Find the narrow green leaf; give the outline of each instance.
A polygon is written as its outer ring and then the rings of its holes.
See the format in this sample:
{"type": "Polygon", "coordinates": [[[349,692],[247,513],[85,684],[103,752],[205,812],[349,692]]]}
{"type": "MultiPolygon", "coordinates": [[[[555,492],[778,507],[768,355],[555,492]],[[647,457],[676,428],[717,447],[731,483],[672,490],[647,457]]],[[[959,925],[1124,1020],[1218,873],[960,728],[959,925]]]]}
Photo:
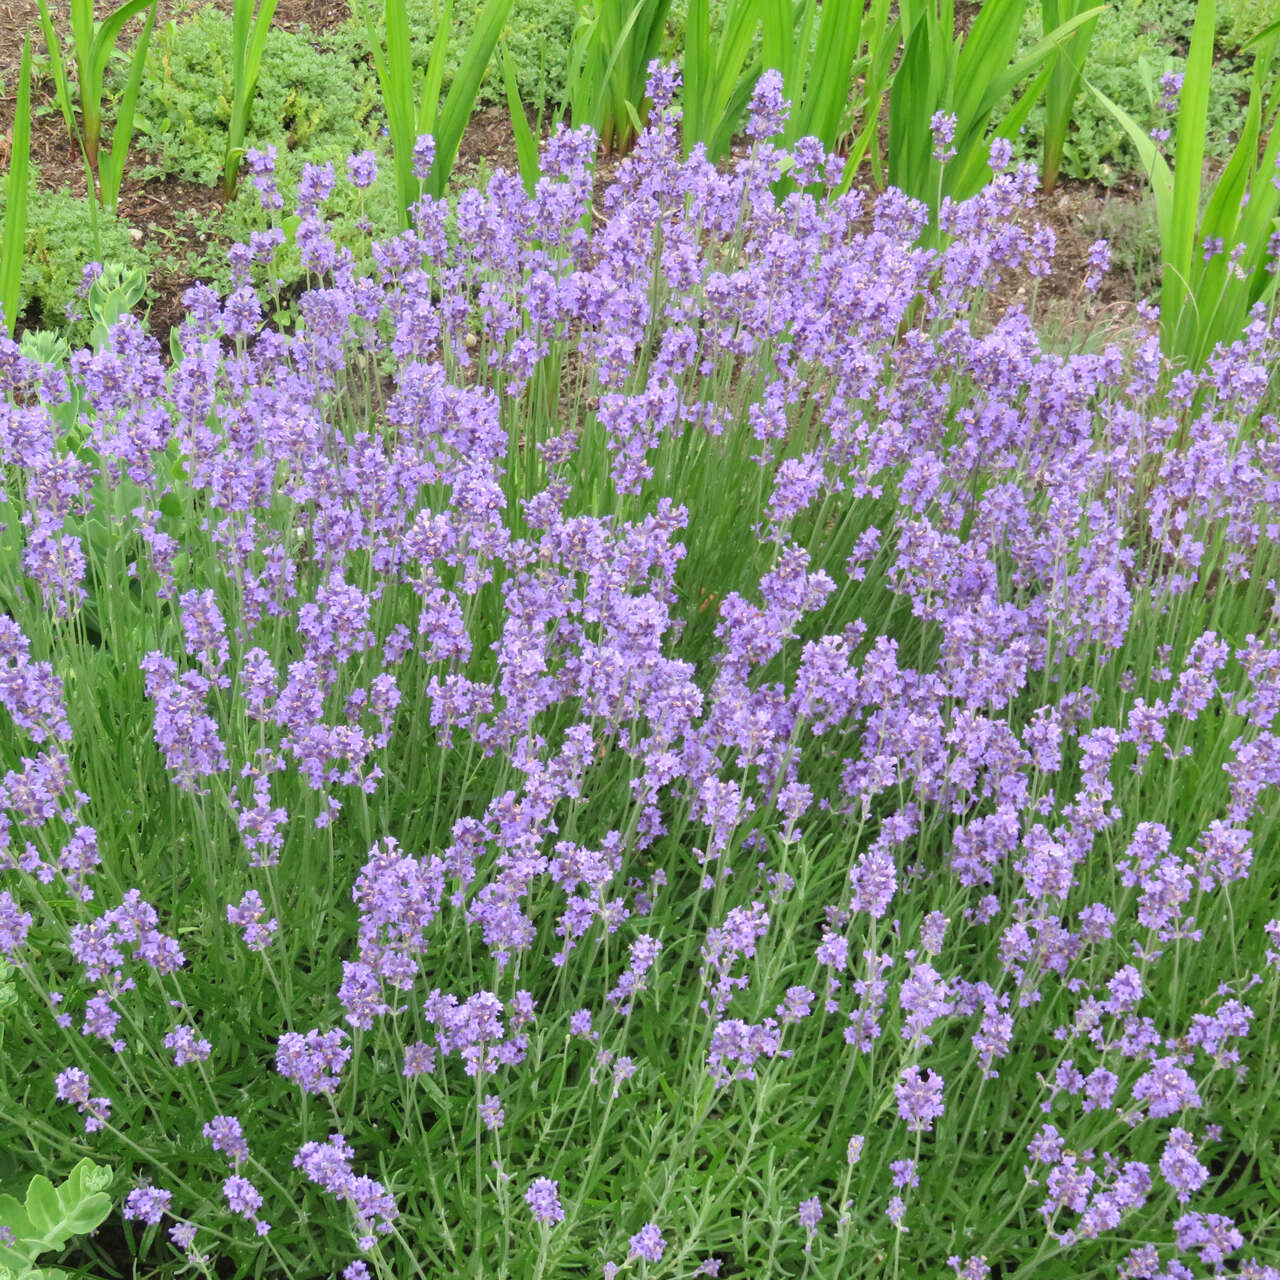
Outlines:
{"type": "Polygon", "coordinates": [[[1004,72],[993,77],[985,86],[978,110],[989,112],[1010,92],[1029,75],[1037,70],[1056,51],[1061,48],[1065,41],[1087,23],[1094,21],[1106,9],[1104,4],[1089,10],[1063,23],[1040,40],[1021,58],[1007,67],[1004,72]]]}
{"type": "Polygon", "coordinates": [[[470,39],[463,53],[458,71],[440,113],[436,141],[437,150],[429,179],[430,189],[437,196],[442,194],[454,162],[464,129],[471,115],[483,76],[511,9],[512,0],[488,0],[477,19],[470,39]]]}
{"type": "Polygon", "coordinates": [[[807,133],[819,137],[829,151],[834,147],[850,94],[854,66],[862,38],[863,0],[825,0],[807,92],[813,104],[807,113],[807,133]]]}
{"type": "Polygon", "coordinates": [[[1010,65],[1028,0],[990,0],[982,6],[956,58],[955,91],[951,106],[962,125],[975,117],[988,87],[1010,65]]]}
{"type": "Polygon", "coordinates": [[[104,167],[100,160],[100,190],[103,206],[111,212],[115,209],[129,147],[132,140],[134,115],[142,78],[145,68],[145,59],[157,14],[158,0],[153,0],[144,28],[135,46],[124,93],[119,104],[112,136],[112,144],[108,163],[104,167]]]}
{"type": "Polygon", "coordinates": [[[233,100],[228,129],[228,141],[224,169],[224,195],[229,199],[234,193],[253,100],[256,93],[260,67],[277,0],[261,0],[256,15],[252,13],[254,0],[235,0],[232,39],[233,100]]]}
{"type": "Polygon", "coordinates": [[[1168,232],[1172,209],[1173,175],[1166,161],[1146,131],[1132,116],[1086,79],[1085,83],[1104,108],[1109,111],[1128,135],[1136,150],[1152,185],[1163,244],[1168,232]]]}
{"type": "Polygon", "coordinates": [[[31,119],[30,108],[30,40],[25,36],[20,66],[6,195],[6,207],[3,228],[3,242],[0,246],[0,306],[3,310],[8,334],[13,336],[17,319],[22,268],[24,261],[29,181],[31,119]]]}
{"type": "Polygon", "coordinates": [[[1240,52],[1244,52],[1253,46],[1280,34],[1280,18],[1265,27],[1253,36],[1241,46],[1240,52]]]}
{"type": "Polygon", "coordinates": [[[418,116],[419,132],[430,132],[435,126],[439,105],[447,49],[452,29],[452,0],[445,0],[444,6],[424,78],[418,116]]]}
{"type": "Polygon", "coordinates": [[[522,181],[528,195],[533,196],[540,173],[539,148],[538,141],[531,128],[521,99],[512,63],[504,51],[501,61],[507,101],[511,119],[522,181]]]}
{"type": "MultiPolygon", "coordinates": [[[[1084,66],[1098,18],[1093,18],[1080,27],[1052,60],[1052,72],[1045,90],[1045,106],[1046,112],[1042,166],[1042,182],[1046,191],[1053,190],[1061,164],[1073,106],[1079,91],[1084,66]]],[[[1064,21],[1077,15],[1087,0],[1042,0],[1042,30],[1047,36],[1064,21]]]]}
{"type": "Polygon", "coordinates": [[[709,0],[689,0],[686,19],[683,73],[683,103],[684,113],[682,122],[684,149],[687,155],[696,141],[705,141],[710,122],[714,77],[711,54],[709,0]]]}
{"type": "Polygon", "coordinates": [[[154,3],[154,0],[126,0],[121,6],[102,23],[93,39],[89,55],[96,84],[101,85],[103,74],[121,29],[132,18],[154,3]]]}
{"type": "Polygon", "coordinates": [[[902,58],[890,89],[888,161],[890,183],[911,195],[922,196],[927,183],[930,162],[929,121],[937,106],[937,88],[931,77],[932,49],[936,28],[926,14],[909,33],[902,58]]]}
{"type": "Polygon", "coordinates": [[[1213,0],[1198,0],[1190,47],[1186,64],[1177,120],[1169,236],[1164,246],[1165,267],[1162,278],[1161,305],[1162,327],[1174,323],[1176,315],[1186,303],[1199,207],[1214,37],[1215,7],[1213,0]]]}
{"type": "Polygon", "coordinates": [[[1017,98],[989,139],[986,134],[986,115],[960,139],[958,131],[957,155],[949,164],[944,177],[944,193],[959,201],[973,197],[991,177],[989,162],[991,140],[996,137],[1013,138],[1023,126],[1048,83],[1053,68],[1046,66],[1017,98]]]}
{"type": "Polygon", "coordinates": [[[55,99],[63,115],[69,137],[74,142],[76,138],[76,128],[70,100],[68,80],[59,40],[49,14],[46,0],[38,0],[38,4],[41,26],[50,59],[51,72],[55,87],[55,99]]]}

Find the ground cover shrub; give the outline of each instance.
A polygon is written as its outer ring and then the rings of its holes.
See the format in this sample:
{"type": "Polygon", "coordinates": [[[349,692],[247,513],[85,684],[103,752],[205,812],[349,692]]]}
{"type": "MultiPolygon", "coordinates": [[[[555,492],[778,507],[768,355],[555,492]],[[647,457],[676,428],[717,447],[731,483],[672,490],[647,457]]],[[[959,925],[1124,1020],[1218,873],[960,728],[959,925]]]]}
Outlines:
{"type": "MultiPolygon", "coordinates": [[[[16,315],[29,327],[54,330],[74,346],[84,345],[89,340],[90,324],[76,298],[83,281],[84,269],[96,259],[112,261],[127,269],[148,270],[151,258],[132,239],[128,222],[102,209],[96,213],[98,238],[96,249],[92,236],[85,234],[92,221],[88,201],[63,188],[55,192],[42,189],[38,199],[29,200],[16,315]]],[[[0,213],[4,208],[4,192],[0,187],[0,213]]]]}
{"type": "MultiPolygon", "coordinates": [[[[139,92],[134,126],[155,151],[157,171],[212,185],[223,176],[234,88],[231,54],[231,19],[216,9],[207,8],[180,21],[171,21],[155,33],[139,92]]],[[[377,102],[377,89],[359,55],[348,49],[320,47],[305,35],[274,28],[267,35],[244,145],[260,149],[272,145],[318,162],[363,149],[367,133],[377,131],[370,118],[377,102]]]]}
{"type": "MultiPolygon", "coordinates": [[[[1049,272],[1052,237],[1021,224],[1036,178],[996,150],[992,183],[965,205],[943,204],[940,248],[920,248],[924,208],[901,195],[773,198],[784,161],[809,186],[842,166],[801,141],[789,156],[762,142],[726,173],[683,154],[666,73],[651,87],[660,111],[589,223],[591,135],[558,132],[533,197],[508,174],[449,203],[424,198],[409,231],[371,242],[365,275],[323,217],[337,174],[304,173],[295,238],[310,280],[288,333],[272,328],[272,288],[251,283],[283,235],[235,249],[230,295],[193,287],[171,367],[134,318],[57,366],[0,343],[0,449],[9,553],[0,558],[1,949],[29,1018],[5,1029],[0,1144],[16,1183],[85,1155],[111,1167],[122,1245],[147,1273],[295,1277],[724,1275],[1275,1278],[1280,912],[1272,844],[1280,773],[1275,317],[1263,313],[1201,373],[1172,375],[1152,330],[1134,354],[1046,355],[1025,312],[987,321],[983,296],[1010,268],[1049,272]]],[[[754,101],[751,136],[774,137],[781,121],[772,78],[754,101]]]]}

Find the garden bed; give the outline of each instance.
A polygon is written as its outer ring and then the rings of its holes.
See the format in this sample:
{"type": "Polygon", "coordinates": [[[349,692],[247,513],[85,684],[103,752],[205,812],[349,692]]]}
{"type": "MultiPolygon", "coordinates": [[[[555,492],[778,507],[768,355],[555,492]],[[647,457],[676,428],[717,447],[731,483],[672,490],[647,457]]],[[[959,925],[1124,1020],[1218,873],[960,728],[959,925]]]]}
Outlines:
{"type": "MultiPolygon", "coordinates": [[[[48,1264],[104,1279],[305,1280],[691,1280],[708,1277],[1006,1280],[1280,1280],[1280,1033],[1280,805],[1280,319],[1269,291],[1232,344],[1192,370],[1137,295],[1158,287],[1136,246],[1145,219],[1111,189],[1068,177],[1047,196],[1005,143],[991,145],[985,183],[931,228],[928,204],[889,190],[836,191],[841,157],[776,143],[786,109],[777,72],[760,78],[729,156],[714,165],[682,152],[670,68],[650,68],[648,125],[629,156],[596,157],[591,131],[547,130],[537,185],[508,173],[517,142],[501,107],[474,113],[448,186],[398,209],[375,101],[336,82],[327,114],[317,49],[286,40],[263,88],[301,149],[256,150],[235,200],[173,169],[217,170],[216,129],[192,107],[184,79],[205,51],[166,31],[134,170],[101,234],[151,271],[138,307],[117,261],[66,292],[92,345],[71,349],[28,318],[0,358],[0,1192],[0,1267],[48,1264]]],[[[61,210],[32,240],[50,264],[73,237],[82,182],[55,111],[37,119],[42,201],[61,210]]],[[[282,6],[286,34],[309,15],[354,59],[338,7],[282,6]]],[[[929,123],[939,167],[955,131],[943,112],[929,123]]]]}

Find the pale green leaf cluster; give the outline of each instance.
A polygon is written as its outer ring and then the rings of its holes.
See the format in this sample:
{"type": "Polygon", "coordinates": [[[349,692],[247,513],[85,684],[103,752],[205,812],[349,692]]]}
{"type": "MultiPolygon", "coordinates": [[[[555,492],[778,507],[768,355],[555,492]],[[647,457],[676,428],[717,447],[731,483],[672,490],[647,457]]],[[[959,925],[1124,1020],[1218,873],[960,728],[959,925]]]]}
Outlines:
{"type": "Polygon", "coordinates": [[[0,1280],[61,1280],[69,1274],[57,1268],[35,1268],[35,1260],[42,1254],[63,1250],[72,1237],[92,1232],[106,1219],[112,1208],[112,1199],[105,1191],[112,1181],[111,1170],[85,1158],[78,1163],[64,1182],[56,1187],[46,1176],[36,1175],[29,1181],[24,1202],[19,1202],[13,1195],[0,1195],[0,1227],[6,1227],[13,1238],[9,1244],[0,1242],[0,1280]]]}

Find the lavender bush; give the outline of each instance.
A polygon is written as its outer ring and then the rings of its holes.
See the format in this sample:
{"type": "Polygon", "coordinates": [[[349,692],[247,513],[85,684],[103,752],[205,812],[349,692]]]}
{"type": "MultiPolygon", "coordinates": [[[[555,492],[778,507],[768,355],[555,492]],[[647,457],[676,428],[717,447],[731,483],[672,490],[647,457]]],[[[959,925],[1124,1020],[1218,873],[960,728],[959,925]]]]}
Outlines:
{"type": "MultiPolygon", "coordinates": [[[[1047,355],[1022,311],[990,318],[985,295],[1010,270],[1050,271],[1053,237],[1023,223],[1036,175],[1002,170],[974,200],[940,209],[943,248],[919,248],[925,208],[902,195],[772,198],[784,163],[799,185],[839,182],[841,164],[804,140],[787,156],[762,141],[729,173],[681,153],[671,76],[658,75],[653,121],[592,216],[589,132],[557,133],[532,198],[515,178],[415,206],[412,229],[373,244],[365,276],[323,220],[333,172],[305,175],[296,241],[311,279],[294,328],[273,325],[272,231],[233,251],[233,292],[192,288],[173,366],[130,316],[59,368],[0,345],[6,554],[0,561],[1,942],[25,1015],[6,1028],[0,1129],[14,1181],[87,1155],[115,1169],[116,1228],[145,1275],[238,1277],[939,1276],[1275,1277],[1280,926],[1274,850],[1280,707],[1280,430],[1273,378],[1280,326],[1263,313],[1200,374],[1170,374],[1151,317],[1132,351],[1047,355]]],[[[752,137],[772,137],[782,106],[764,85],[753,107],[752,137]]]]}

